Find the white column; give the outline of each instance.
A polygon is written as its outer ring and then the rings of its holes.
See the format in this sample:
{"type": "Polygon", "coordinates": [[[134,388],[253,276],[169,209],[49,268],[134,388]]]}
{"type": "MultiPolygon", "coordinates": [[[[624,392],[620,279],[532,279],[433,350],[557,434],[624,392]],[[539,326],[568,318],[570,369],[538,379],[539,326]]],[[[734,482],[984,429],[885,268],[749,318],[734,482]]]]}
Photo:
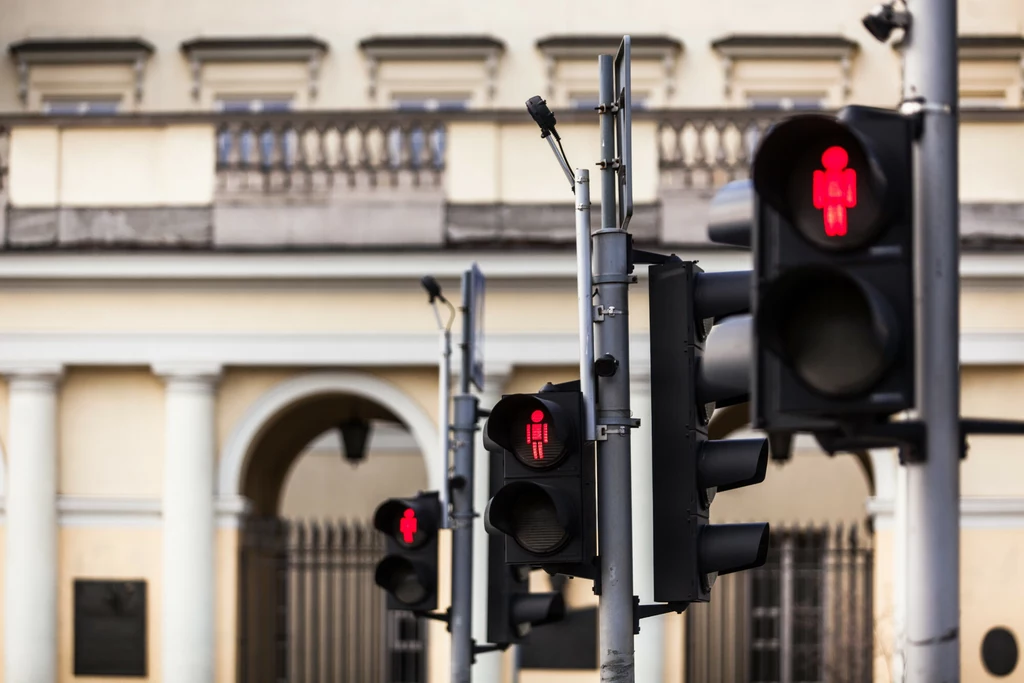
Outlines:
{"type": "Polygon", "coordinates": [[[220,368],[212,367],[153,368],[164,377],[166,385],[163,520],[163,616],[162,639],[163,683],[213,683],[215,647],[215,512],[214,508],[215,464],[215,388],[220,368]]]}
{"type": "Polygon", "coordinates": [[[52,683],[57,680],[57,579],[58,543],[56,501],[57,489],[57,390],[62,368],[52,367],[9,373],[9,438],[7,460],[6,534],[4,612],[4,681],[21,683],[52,683]]]}
{"type": "MultiPolygon", "coordinates": [[[[653,505],[651,496],[652,484],[651,391],[649,369],[642,367],[631,367],[630,403],[632,415],[641,421],[641,426],[631,433],[631,454],[633,553],[634,592],[639,598],[641,604],[651,604],[653,600],[653,505]]],[[[654,683],[663,681],[665,674],[665,630],[662,615],[640,620],[640,634],[635,637],[635,680],[654,683]]]]}
{"type": "MultiPolygon", "coordinates": [[[[488,535],[484,529],[483,514],[489,499],[489,453],[484,449],[482,438],[484,421],[480,421],[481,428],[477,433],[475,448],[474,487],[474,509],[479,516],[474,520],[473,549],[473,596],[472,629],[473,637],[479,645],[486,642],[488,583],[488,535]]],[[[486,367],[484,389],[479,395],[479,408],[489,410],[498,402],[511,372],[511,366],[486,367]]],[[[473,681],[501,682],[502,677],[502,654],[497,652],[478,655],[472,671],[473,681]]]]}

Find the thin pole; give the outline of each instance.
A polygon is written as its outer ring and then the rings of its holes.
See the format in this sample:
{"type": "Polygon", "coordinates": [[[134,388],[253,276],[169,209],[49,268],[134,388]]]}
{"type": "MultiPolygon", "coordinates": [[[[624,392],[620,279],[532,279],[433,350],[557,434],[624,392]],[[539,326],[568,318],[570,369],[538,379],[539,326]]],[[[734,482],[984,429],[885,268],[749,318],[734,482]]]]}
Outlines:
{"type": "Polygon", "coordinates": [[[575,177],[576,232],[577,271],[581,391],[583,395],[584,415],[584,437],[588,442],[595,439],[596,420],[594,360],[594,330],[591,243],[591,220],[590,175],[588,169],[577,169],[575,177]]]}
{"type": "Polygon", "coordinates": [[[904,51],[904,110],[921,114],[924,132],[915,146],[915,238],[917,258],[918,410],[926,426],[926,462],[907,465],[907,607],[905,649],[906,683],[946,683],[960,680],[959,600],[959,462],[962,446],[959,431],[959,239],[958,164],[957,9],[955,0],[907,0],[912,19],[904,51]]]}
{"type": "Polygon", "coordinates": [[[439,480],[442,484],[438,491],[441,508],[441,528],[450,528],[450,522],[448,514],[450,494],[448,485],[450,452],[450,436],[451,368],[451,357],[452,353],[450,329],[444,328],[441,332],[440,338],[441,348],[441,361],[439,369],[439,400],[440,446],[441,452],[440,465],[442,472],[439,480]]]}
{"type": "Polygon", "coordinates": [[[605,428],[606,439],[598,441],[597,454],[601,588],[599,608],[601,683],[634,683],[634,614],[632,552],[630,441],[631,420],[629,402],[628,233],[617,228],[615,150],[613,75],[613,59],[608,54],[599,56],[600,84],[601,179],[602,183],[601,228],[594,236],[594,259],[596,263],[597,302],[604,318],[597,326],[595,357],[614,357],[618,364],[615,374],[601,378],[596,422],[605,428]]]}
{"type": "MultiPolygon", "coordinates": [[[[460,392],[455,398],[455,421],[453,430],[455,451],[452,490],[452,578],[451,631],[452,635],[451,666],[451,683],[470,683],[473,657],[472,620],[473,576],[474,466],[475,433],[478,414],[478,398],[470,393],[470,327],[464,308],[460,392]]],[[[463,278],[462,297],[463,307],[467,306],[470,277],[468,271],[463,278]]]]}

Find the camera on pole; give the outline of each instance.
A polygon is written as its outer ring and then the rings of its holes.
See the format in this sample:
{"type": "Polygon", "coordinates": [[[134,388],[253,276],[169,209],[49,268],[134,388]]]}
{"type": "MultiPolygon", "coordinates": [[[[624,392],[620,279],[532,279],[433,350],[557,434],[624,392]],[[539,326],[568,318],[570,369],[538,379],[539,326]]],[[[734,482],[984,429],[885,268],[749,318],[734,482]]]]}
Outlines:
{"type": "Polygon", "coordinates": [[[581,576],[588,576],[595,556],[596,530],[595,462],[593,442],[584,441],[582,396],[576,382],[565,385],[548,385],[538,394],[505,395],[492,409],[486,427],[486,437],[503,451],[502,482],[486,507],[485,524],[489,532],[504,535],[505,564],[541,567],[553,572],[570,573],[564,565],[583,566],[581,576]]]}
{"type": "Polygon", "coordinates": [[[915,398],[915,337],[912,174],[911,151],[914,122],[898,112],[851,105],[835,115],[794,115],[771,129],[759,147],[752,168],[756,196],[754,236],[754,311],[757,360],[752,387],[752,425],[770,432],[821,431],[846,423],[852,431],[866,430],[895,413],[913,407],[915,398]]]}
{"type": "Polygon", "coordinates": [[[377,509],[374,516],[374,527],[386,536],[386,555],[378,564],[375,571],[375,582],[387,592],[387,609],[423,612],[435,609],[437,605],[438,567],[438,531],[441,519],[441,508],[437,492],[424,492],[413,498],[395,498],[386,500],[377,509]]]}
{"type": "Polygon", "coordinates": [[[768,458],[768,439],[708,440],[707,428],[715,408],[740,404],[748,401],[751,359],[750,272],[705,273],[695,264],[674,258],[650,268],[650,327],[652,411],[652,495],[654,507],[654,600],[669,603],[707,602],[716,576],[763,566],[768,552],[769,524],[710,524],[710,509],[716,493],[761,483],[765,477],[768,458]]]}

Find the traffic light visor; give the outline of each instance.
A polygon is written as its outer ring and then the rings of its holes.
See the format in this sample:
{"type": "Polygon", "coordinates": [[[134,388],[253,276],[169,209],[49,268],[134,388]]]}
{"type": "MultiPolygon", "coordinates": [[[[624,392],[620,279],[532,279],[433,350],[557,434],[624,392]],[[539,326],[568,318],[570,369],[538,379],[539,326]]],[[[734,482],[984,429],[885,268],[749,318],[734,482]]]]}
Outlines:
{"type": "Polygon", "coordinates": [[[563,547],[570,537],[569,530],[574,519],[572,507],[560,492],[547,486],[529,481],[515,481],[503,487],[490,502],[487,509],[487,521],[490,526],[511,537],[522,547],[529,552],[540,555],[554,553],[563,547]]]}
{"type": "Polygon", "coordinates": [[[765,293],[757,314],[758,333],[767,348],[780,358],[808,388],[822,395],[839,398],[850,397],[870,390],[893,364],[898,346],[897,322],[894,313],[883,297],[869,285],[841,271],[818,267],[806,267],[788,271],[778,278],[765,293]]]}
{"type": "Polygon", "coordinates": [[[429,577],[422,575],[427,571],[425,567],[417,570],[417,566],[405,558],[397,556],[388,556],[378,564],[375,574],[375,580],[376,584],[392,595],[400,602],[407,605],[415,605],[428,597],[429,577]]]}
{"type": "Polygon", "coordinates": [[[855,250],[868,246],[877,238],[885,224],[887,182],[880,166],[858,134],[834,117],[819,115],[802,115],[788,118],[770,130],[759,147],[752,167],[755,190],[769,205],[789,221],[806,240],[816,247],[831,251],[855,250]]]}
{"type": "Polygon", "coordinates": [[[402,547],[413,549],[420,547],[433,538],[437,530],[434,515],[422,505],[417,504],[417,500],[389,499],[379,506],[374,517],[374,525],[377,530],[391,537],[402,547]]]}
{"type": "Polygon", "coordinates": [[[546,469],[557,465],[565,456],[573,427],[558,405],[531,395],[514,395],[503,398],[493,409],[487,424],[487,435],[492,441],[513,454],[525,466],[536,469],[546,469]]]}
{"type": "Polygon", "coordinates": [[[730,524],[708,525],[703,528],[700,537],[701,568],[704,573],[723,575],[760,567],[766,562],[768,550],[770,529],[768,523],[749,523],[747,524],[730,524]]]}

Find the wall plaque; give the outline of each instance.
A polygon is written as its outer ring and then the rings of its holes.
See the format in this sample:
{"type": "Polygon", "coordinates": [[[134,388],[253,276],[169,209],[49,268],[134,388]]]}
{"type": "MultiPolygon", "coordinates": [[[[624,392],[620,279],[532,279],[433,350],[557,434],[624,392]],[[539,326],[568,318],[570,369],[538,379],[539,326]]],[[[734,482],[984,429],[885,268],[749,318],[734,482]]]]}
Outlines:
{"type": "Polygon", "coordinates": [[[143,677],[147,676],[146,593],[146,582],[141,580],[74,580],[74,676],[110,676],[143,677]]]}

